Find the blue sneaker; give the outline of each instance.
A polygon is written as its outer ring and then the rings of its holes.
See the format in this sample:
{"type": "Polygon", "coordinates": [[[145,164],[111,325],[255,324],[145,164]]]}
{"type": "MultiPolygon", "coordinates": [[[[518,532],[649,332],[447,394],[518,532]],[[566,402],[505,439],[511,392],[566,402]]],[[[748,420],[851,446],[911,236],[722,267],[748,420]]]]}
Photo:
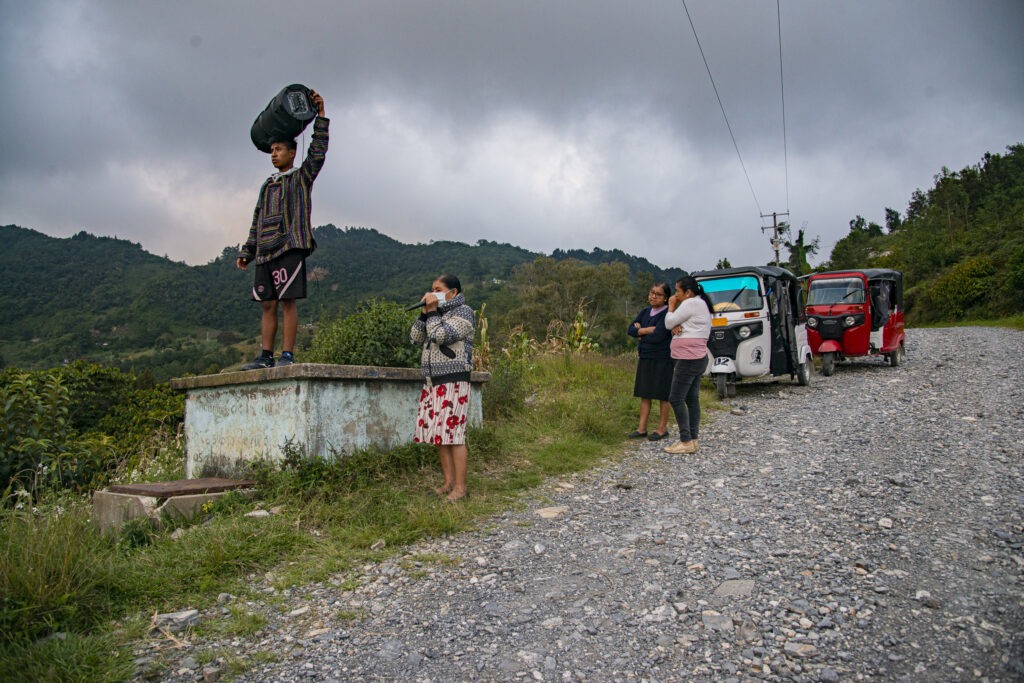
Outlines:
{"type": "Polygon", "coordinates": [[[242,366],[242,370],[252,370],[270,368],[275,366],[275,361],[273,356],[266,356],[261,354],[253,361],[242,366]]]}
{"type": "Polygon", "coordinates": [[[276,362],[278,367],[282,366],[286,366],[294,364],[294,355],[290,352],[282,352],[280,359],[276,362]]]}

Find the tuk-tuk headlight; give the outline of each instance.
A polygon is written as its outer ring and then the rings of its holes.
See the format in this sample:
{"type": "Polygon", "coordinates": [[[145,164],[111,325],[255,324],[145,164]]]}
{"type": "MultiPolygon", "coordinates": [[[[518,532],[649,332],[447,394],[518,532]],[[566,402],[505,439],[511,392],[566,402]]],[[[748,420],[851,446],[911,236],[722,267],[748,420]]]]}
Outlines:
{"type": "Polygon", "coordinates": [[[855,317],[853,316],[847,316],[844,320],[844,325],[847,327],[851,327],[855,325],[856,321],[855,317]]]}
{"type": "Polygon", "coordinates": [[[811,328],[816,328],[818,325],[818,319],[814,317],[809,317],[807,321],[807,326],[811,328]]]}
{"type": "Polygon", "coordinates": [[[749,338],[751,334],[751,330],[749,326],[743,326],[738,329],[737,333],[741,339],[749,338]]]}

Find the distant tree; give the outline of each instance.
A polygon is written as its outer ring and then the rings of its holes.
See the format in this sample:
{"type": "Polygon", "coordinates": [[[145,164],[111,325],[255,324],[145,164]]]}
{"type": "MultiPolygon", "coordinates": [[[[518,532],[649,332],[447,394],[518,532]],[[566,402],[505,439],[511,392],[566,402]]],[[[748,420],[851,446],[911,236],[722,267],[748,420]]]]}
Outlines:
{"type": "Polygon", "coordinates": [[[809,273],[812,269],[809,263],[808,256],[818,253],[820,246],[820,237],[816,237],[810,243],[806,243],[804,229],[798,229],[797,237],[793,241],[785,240],[784,245],[789,251],[789,257],[787,263],[788,268],[797,275],[803,275],[809,273]]]}
{"type": "Polygon", "coordinates": [[[605,350],[625,348],[629,339],[625,331],[638,306],[635,285],[630,278],[630,270],[625,264],[618,262],[593,265],[571,258],[559,261],[548,257],[538,257],[531,263],[520,265],[509,287],[515,295],[514,302],[503,315],[494,317],[495,327],[499,334],[517,327],[526,332],[529,337],[542,340],[571,324],[578,311],[582,311],[591,336],[598,341],[600,348],[605,350]]]}
{"type": "Polygon", "coordinates": [[[732,268],[732,265],[727,257],[723,257],[718,260],[715,266],[715,270],[732,268]]]}
{"type": "Polygon", "coordinates": [[[882,251],[881,239],[885,237],[883,227],[876,223],[868,221],[858,214],[854,219],[849,222],[850,232],[838,241],[832,251],[829,261],[829,267],[833,269],[852,268],[863,268],[872,266],[877,252],[882,251]]]}
{"type": "Polygon", "coordinates": [[[915,221],[923,217],[927,211],[929,203],[928,198],[920,189],[915,189],[912,194],[905,217],[907,223],[915,221]]]}
{"type": "Polygon", "coordinates": [[[887,207],[885,210],[885,225],[887,232],[891,234],[899,231],[902,226],[902,220],[899,212],[893,209],[887,207]]]}

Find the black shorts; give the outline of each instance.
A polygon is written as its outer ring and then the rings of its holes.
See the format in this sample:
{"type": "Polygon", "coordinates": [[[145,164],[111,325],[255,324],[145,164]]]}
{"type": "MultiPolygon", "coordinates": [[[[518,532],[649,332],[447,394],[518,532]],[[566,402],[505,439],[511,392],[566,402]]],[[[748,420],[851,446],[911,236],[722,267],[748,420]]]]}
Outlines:
{"type": "Polygon", "coordinates": [[[306,277],[305,254],[303,250],[294,249],[286,252],[266,263],[256,265],[254,282],[252,292],[253,299],[257,301],[264,301],[306,298],[306,277]]]}

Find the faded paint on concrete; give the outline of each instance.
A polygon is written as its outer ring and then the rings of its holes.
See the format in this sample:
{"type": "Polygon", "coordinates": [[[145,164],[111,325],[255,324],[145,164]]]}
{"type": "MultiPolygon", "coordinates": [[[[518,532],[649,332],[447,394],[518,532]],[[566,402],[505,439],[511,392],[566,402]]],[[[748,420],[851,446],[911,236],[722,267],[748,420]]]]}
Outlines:
{"type": "MultiPolygon", "coordinates": [[[[171,380],[171,387],[186,390],[185,425],[186,477],[232,476],[240,472],[242,463],[263,458],[277,463],[284,457],[285,445],[289,442],[306,454],[317,456],[345,455],[370,447],[391,448],[411,442],[417,406],[424,379],[416,369],[300,364],[286,367],[171,380]]],[[[473,390],[467,420],[474,427],[482,424],[481,387],[490,377],[488,373],[472,373],[473,390]]]]}
{"type": "Polygon", "coordinates": [[[101,532],[119,529],[126,521],[139,517],[146,517],[152,520],[156,518],[154,512],[157,506],[158,499],[154,497],[117,493],[106,491],[96,491],[93,495],[93,510],[92,519],[101,532]]]}
{"type": "Polygon", "coordinates": [[[237,490],[175,496],[164,499],[137,494],[112,492],[107,490],[97,491],[93,493],[93,520],[101,532],[116,531],[127,521],[137,518],[145,518],[156,528],[160,527],[164,519],[174,519],[190,521],[199,513],[203,504],[215,501],[229,493],[250,497],[256,492],[253,488],[237,490]]]}

